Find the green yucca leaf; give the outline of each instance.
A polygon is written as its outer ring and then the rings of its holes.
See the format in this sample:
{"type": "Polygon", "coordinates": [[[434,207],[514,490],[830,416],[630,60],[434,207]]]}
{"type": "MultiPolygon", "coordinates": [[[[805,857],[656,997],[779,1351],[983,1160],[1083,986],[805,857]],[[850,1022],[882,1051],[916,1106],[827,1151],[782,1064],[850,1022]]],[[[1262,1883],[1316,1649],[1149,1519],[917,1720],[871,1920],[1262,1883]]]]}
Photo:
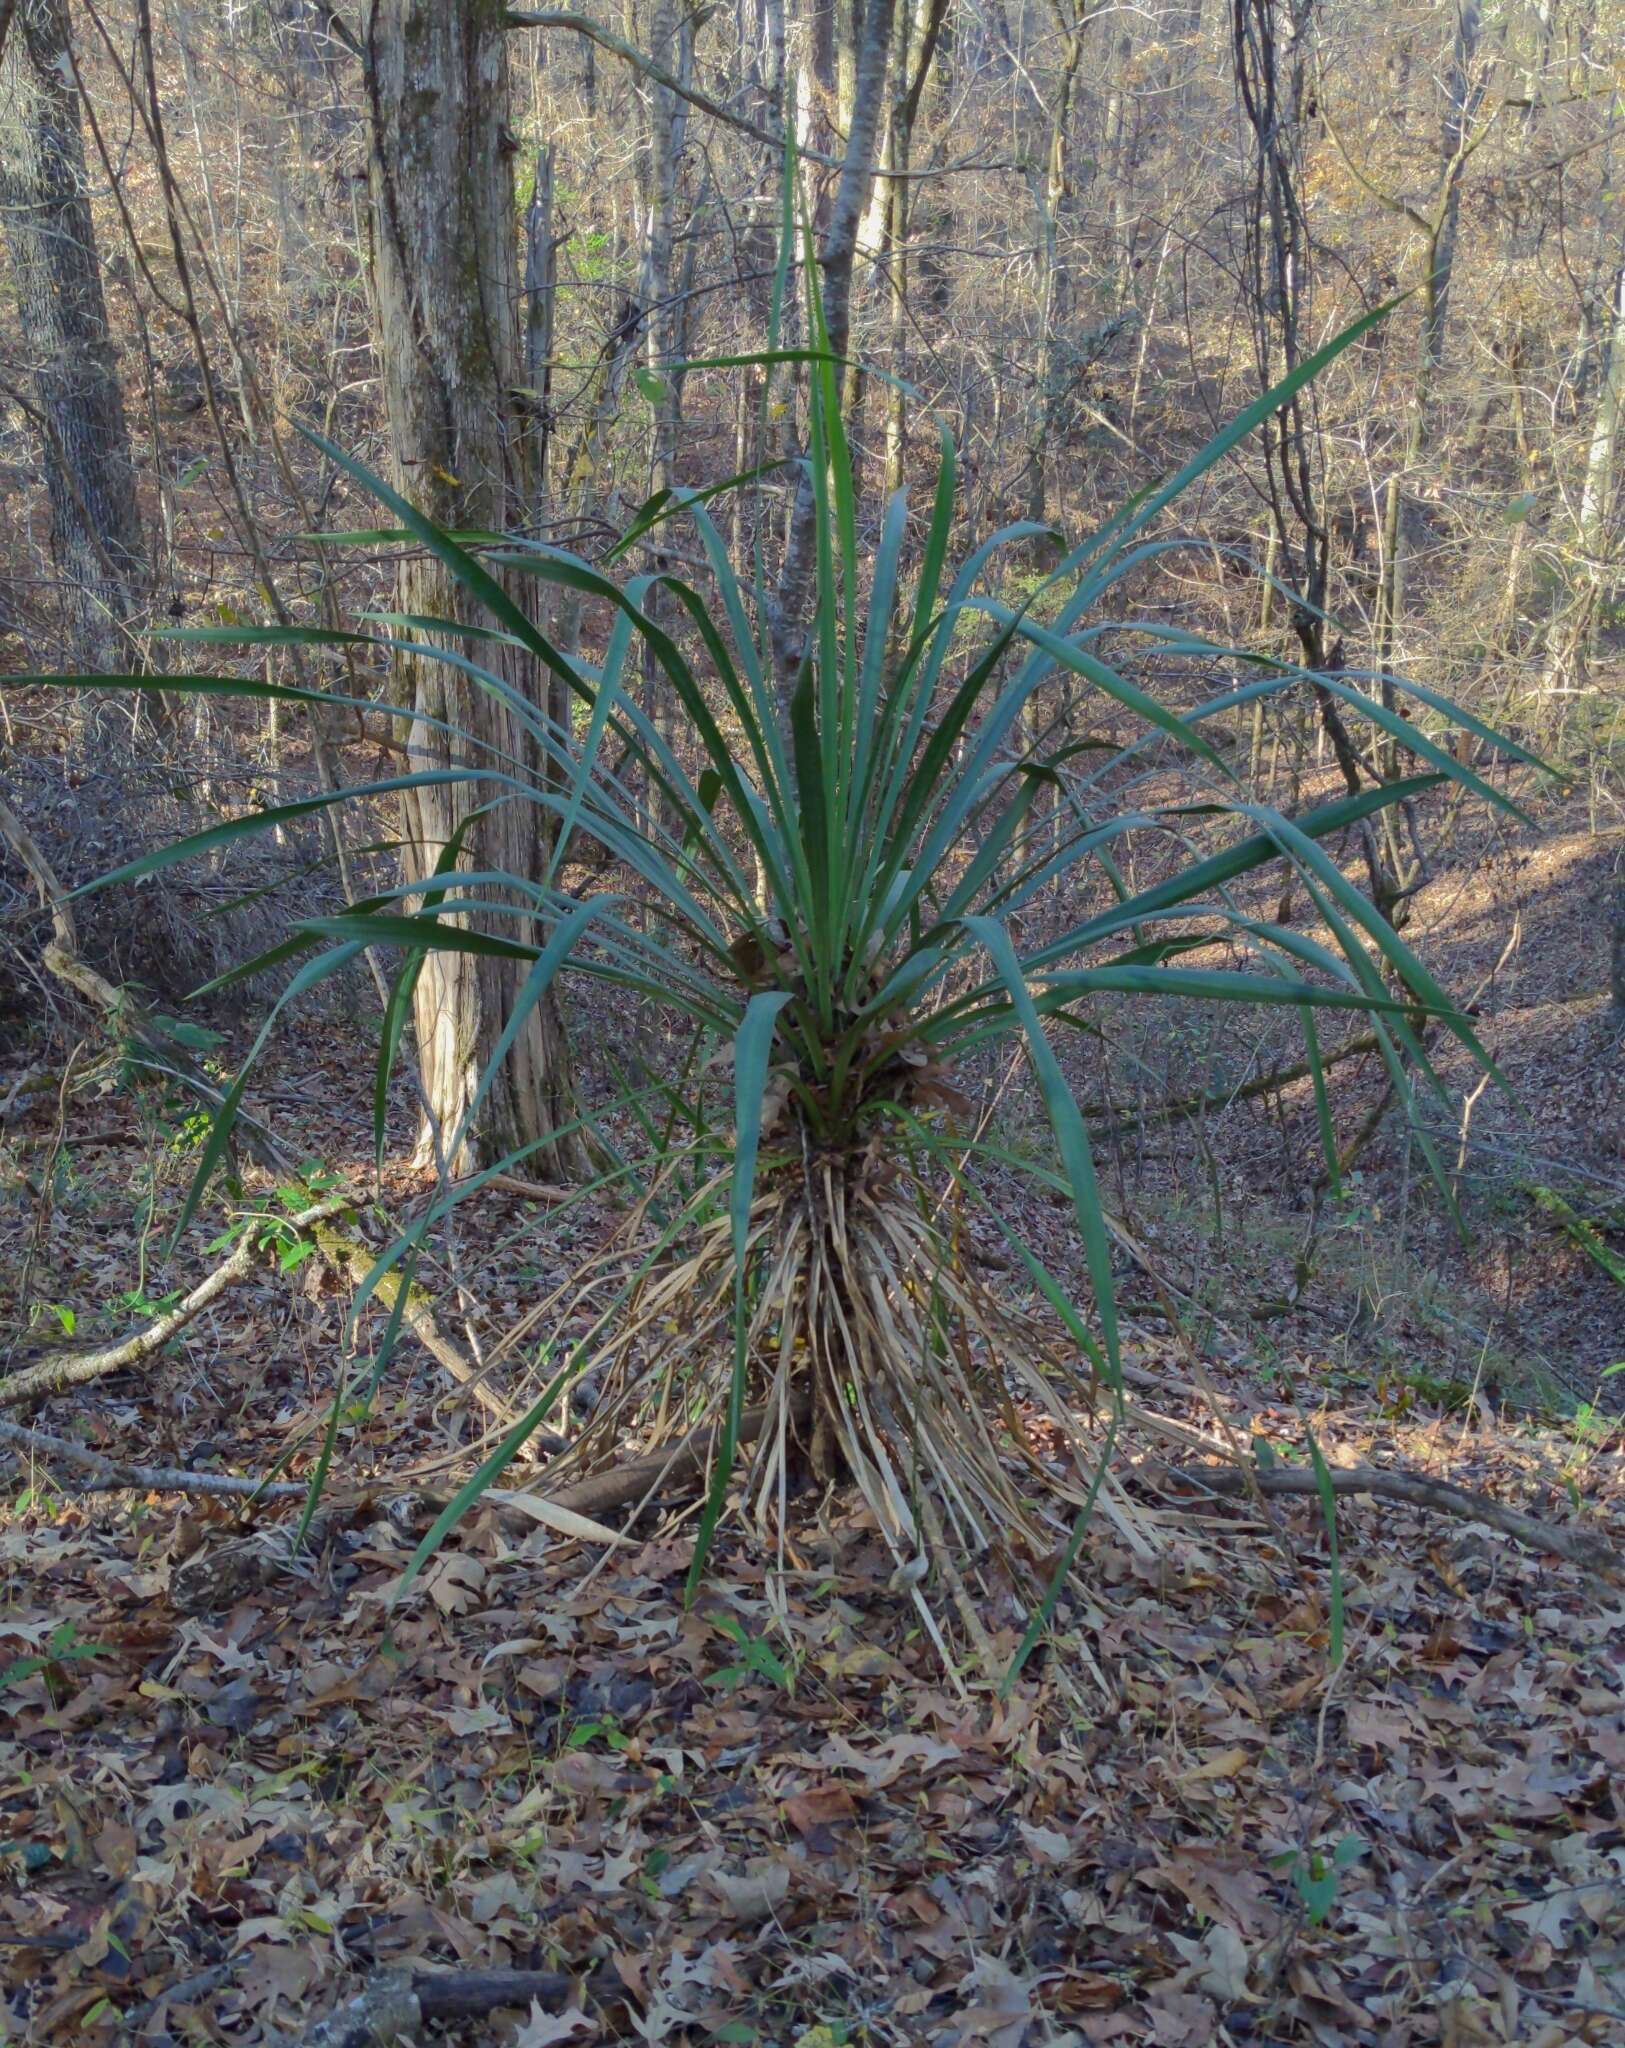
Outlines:
{"type": "MultiPolygon", "coordinates": [[[[1068,956],[1082,946],[1143,920],[1152,910],[1188,903],[1279,857],[1282,847],[1269,831],[1261,831],[1138,892],[1111,911],[1098,914],[1028,955],[1029,971],[1068,956]]],[[[1292,829],[1307,842],[1320,840],[1372,814],[1439,785],[1444,777],[1429,774],[1371,788],[1300,815],[1292,829]]],[[[1238,802],[1236,811],[1257,814],[1238,802]]]]}
{"type": "Polygon", "coordinates": [[[170,641],[195,643],[288,646],[342,646],[369,644],[370,636],[350,630],[291,624],[240,623],[187,626],[178,625],[157,629],[155,637],[170,641]]]}
{"type": "Polygon", "coordinates": [[[734,1043],[735,1095],[735,1148],[731,1177],[729,1215],[733,1247],[736,1346],[723,1431],[715,1455],[712,1480],[700,1522],[688,1582],[689,1599],[697,1590],[723,1506],[737,1448],[748,1374],[746,1298],[751,1209],[754,1196],[764,1094],[775,1031],[780,1013],[791,999],[786,991],[760,993],[752,998],[734,1043]]]}
{"type": "Polygon", "coordinates": [[[1093,993],[1138,994],[1275,1005],[1338,1007],[1413,1015],[1421,1005],[1374,997],[1359,991],[1238,971],[1185,969],[1143,965],[1104,966],[1044,977],[1044,999],[1063,1003],[1093,993]]]}
{"type": "MultiPolygon", "coordinates": [[[[315,935],[357,940],[364,944],[390,944],[428,951],[460,953],[531,962],[539,957],[541,949],[535,945],[443,923],[438,912],[425,916],[343,915],[302,920],[300,930],[315,935]]],[[[451,898],[442,907],[446,913],[490,910],[493,906],[451,898]]]]}
{"type": "Polygon", "coordinates": [[[1359,339],[1381,322],[1409,294],[1401,294],[1364,314],[1242,410],[1169,479],[1140,492],[1103,523],[1055,572],[1057,580],[1073,564],[1090,560],[1108,546],[1118,548],[1164,510],[1359,339]]]}
{"type": "Polygon", "coordinates": [[[1291,853],[1301,869],[1307,869],[1372,940],[1397,978],[1443,1019],[1485,1072],[1506,1088],[1505,1079],[1464,1018],[1394,928],[1340,872],[1310,834],[1265,806],[1241,805],[1237,808],[1267,824],[1270,834],[1291,853]]]}
{"type": "Polygon", "coordinates": [[[314,815],[352,799],[395,794],[412,789],[455,785],[485,779],[482,771],[450,769],[427,771],[364,785],[357,785],[243,815],[153,850],[83,885],[71,893],[75,897],[161,872],[186,860],[306,816],[314,815]]]}
{"type": "MultiPolygon", "coordinates": [[[[785,466],[785,458],[780,457],[763,463],[707,486],[678,489],[665,488],[651,495],[604,558],[606,563],[618,560],[649,532],[666,520],[777,471],[785,466]]],[[[679,369],[697,366],[686,364],[672,366],[679,369]]]]}
{"type": "MultiPolygon", "coordinates": [[[[1055,664],[1065,667],[1101,688],[1123,706],[1203,758],[1228,779],[1230,771],[1214,748],[1184,720],[1075,643],[992,600],[971,598],[964,601],[965,611],[980,611],[1008,625],[1055,664]]],[[[1015,711],[1043,676],[1044,670],[1030,666],[1009,694],[1007,720],[1015,715],[1015,711]]]]}
{"type": "Polygon", "coordinates": [[[1084,1121],[1047,1038],[1009,934],[996,919],[972,915],[961,922],[986,950],[1024,1033],[1028,1055],[1065,1168],[1101,1328],[1103,1351],[1114,1373],[1121,1373],[1121,1353],[1110,1249],[1104,1225],[1093,1159],[1084,1121]]]}
{"type": "Polygon", "coordinates": [[[1327,1537],[1330,1591],[1329,1660],[1332,1670],[1336,1671],[1343,1663],[1345,1634],[1345,1598],[1339,1551],[1336,1502],[1330,1471],[1315,1435],[1306,1425],[1305,1432],[1327,1537]]]}

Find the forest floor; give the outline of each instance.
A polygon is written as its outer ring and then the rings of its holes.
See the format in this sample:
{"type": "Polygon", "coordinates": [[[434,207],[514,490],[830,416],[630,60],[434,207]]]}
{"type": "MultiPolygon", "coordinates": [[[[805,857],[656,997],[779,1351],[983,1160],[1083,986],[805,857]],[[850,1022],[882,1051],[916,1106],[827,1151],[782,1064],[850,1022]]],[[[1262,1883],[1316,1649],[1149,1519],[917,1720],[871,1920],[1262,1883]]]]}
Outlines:
{"type": "MultiPolygon", "coordinates": [[[[650,1513],[612,1547],[473,1511],[405,1602],[388,1598],[425,1520],[410,1490],[467,1457],[478,1426],[421,1349],[407,1347],[370,1418],[345,1423],[335,1469],[358,1504],[296,1570],[198,1573],[236,1532],[228,1501],[59,1490],[64,1474],[20,1467],[0,1517],[1,2026],[17,2042],[294,2042],[384,1966],[420,1973],[536,1970],[535,1999],[444,2036],[462,2041],[978,2044],[1601,2044],[1625,2039],[1625,1590],[1477,1526],[1384,1500],[1341,1499],[1332,1534],[1317,1502],[1223,1503],[1170,1479],[1143,1431],[1119,1449],[1120,1507],[1094,1523],[1049,1641],[1001,1701],[995,1685],[1022,1633],[1012,1589],[989,1569],[975,1587],[985,1655],[945,1672],[875,1530],[842,1498],[795,1502],[783,1574],[758,1542],[726,1539],[694,1607],[683,1606],[692,1512],[650,1513]]],[[[1218,1417],[1302,1463],[1310,1428],[1331,1464],[1396,1463],[1625,1542],[1625,1374],[1625,1292],[1608,1268],[1625,1226],[1625,1082],[1598,915],[1621,842],[1570,803],[1542,838],[1464,842],[1418,901],[1411,936],[1451,987],[1467,988],[1516,1095],[1488,1091],[1436,1132],[1472,1234],[1464,1248],[1403,1145],[1384,1133],[1338,1197],[1314,1201],[1311,1107],[1290,1089],[1107,1142],[1115,1199],[1142,1258],[1124,1272],[1131,1356],[1154,1409],[1215,1443],[1218,1417]]],[[[160,1252],[195,1156],[195,1128],[155,1120],[110,1085],[9,1127],[0,1210],[0,1298],[33,1306],[0,1340],[12,1363],[129,1331],[216,1261],[200,1228],[170,1266],[160,1252]]],[[[332,1399],[350,1286],[315,1258],[286,1275],[266,1260],[143,1368],[42,1405],[25,1419],[102,1451],[217,1473],[307,1470],[332,1399]]],[[[470,1351],[491,1344],[598,1243],[612,1219],[602,1202],[566,1212],[487,1188],[461,1218],[455,1257],[426,1270],[445,1329],[470,1351]]],[[[290,1146],[369,1187],[365,1029],[325,1014],[284,1033],[249,1100],[290,1146]]],[[[1352,1131],[1380,1092],[1372,1061],[1336,1070],[1338,1128],[1352,1131]]],[[[1011,1187],[1041,1252],[1063,1247],[1066,1217],[1011,1187]]],[[[381,1198],[398,1223],[424,1184],[392,1168],[381,1198]]]]}

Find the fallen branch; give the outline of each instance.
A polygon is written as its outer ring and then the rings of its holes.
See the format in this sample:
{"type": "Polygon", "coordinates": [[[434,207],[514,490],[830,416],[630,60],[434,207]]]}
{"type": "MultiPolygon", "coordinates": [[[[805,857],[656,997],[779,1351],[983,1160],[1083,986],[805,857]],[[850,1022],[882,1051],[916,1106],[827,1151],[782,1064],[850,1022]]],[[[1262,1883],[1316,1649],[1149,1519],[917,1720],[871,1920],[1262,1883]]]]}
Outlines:
{"type": "Polygon", "coordinates": [[[537,1181],[498,1172],[485,1174],[482,1184],[550,1205],[570,1202],[581,1192],[575,1188],[537,1181]]]}
{"type": "MultiPolygon", "coordinates": [[[[410,2038],[428,2021],[454,2022],[482,2018],[499,2009],[525,2010],[535,2002],[550,2007],[568,2001],[576,1981],[563,1973],[500,1969],[483,1971],[385,1971],[374,1974],[362,1992],[304,2033],[298,2048],[369,2048],[410,2038]]],[[[626,1996],[611,1980],[602,1979],[602,1988],[609,1996],[626,1996]]]]}
{"type": "MultiPolygon", "coordinates": [[[[136,1334],[98,1351],[49,1357],[0,1382],[0,1408],[17,1406],[108,1375],[139,1363],[161,1349],[166,1342],[253,1268],[259,1248],[257,1229],[248,1228],[234,1253],[173,1308],[136,1334]]],[[[332,1198],[284,1221],[289,1229],[308,1230],[354,1203],[352,1196],[332,1198]]]]}
{"type": "MultiPolygon", "coordinates": [[[[175,1567],[169,1591],[172,1604],[183,1613],[216,1612],[252,1591],[263,1590],[296,1565],[282,1526],[275,1526],[227,1543],[207,1545],[175,1567]]],[[[721,1425],[703,1425],[674,1444],[600,1474],[588,1476],[543,1498],[551,1505],[595,1518],[614,1509],[639,1504],[693,1483],[705,1471],[719,1438],[721,1425]]],[[[306,1537],[306,1552],[318,1552],[335,1526],[355,1514],[354,1500],[328,1503],[314,1518],[306,1537]]],[[[536,1520],[521,1507],[492,1500],[484,1504],[505,1527],[527,1535],[535,1531],[536,1520]]],[[[740,1423],[739,1444],[749,1444],[760,1436],[768,1410],[762,1406],[745,1411],[740,1423]]],[[[434,1515],[447,1506],[448,1496],[426,1493],[412,1496],[409,1504],[434,1515]]],[[[805,1424],[810,1408],[803,1402],[792,1409],[793,1420],[805,1424]]]]}
{"type": "Polygon", "coordinates": [[[195,1473],[182,1468],[154,1467],[120,1463],[75,1442],[0,1419],[0,1443],[70,1465],[92,1476],[74,1489],[79,1492],[125,1490],[186,1493],[221,1497],[273,1499],[304,1497],[309,1488],[294,1482],[260,1482],[246,1476],[195,1473]]]}
{"type": "MultiPolygon", "coordinates": [[[[1625,1561],[1602,1537],[1589,1531],[1552,1525],[1489,1497],[1418,1473],[1360,1466],[1329,1468],[1333,1493],[1392,1500],[1481,1523],[1536,1549],[1612,1579],[1625,1576],[1625,1561]]],[[[1233,1467],[1177,1466],[1168,1468],[1172,1477],[1217,1494],[1234,1495],[1257,1491],[1267,1496],[1318,1496],[1318,1483],[1314,1472],[1299,1468],[1256,1469],[1245,1473],[1233,1467]]]]}
{"type": "MultiPolygon", "coordinates": [[[[726,1425],[719,1423],[701,1425],[673,1444],[599,1474],[590,1475],[545,1497],[549,1504],[597,1519],[606,1513],[688,1484],[706,1472],[726,1425]]],[[[741,1447],[755,1441],[761,1435],[769,1410],[765,1405],[743,1411],[736,1440],[741,1447]]],[[[804,1425],[811,1415],[810,1397],[792,1403],[791,1420],[804,1425]]],[[[505,1509],[528,1527],[532,1524],[516,1510],[505,1509]]]]}
{"type": "MultiPolygon", "coordinates": [[[[1135,1115],[1124,1117],[1098,1132],[1091,1132],[1092,1142],[1108,1142],[1210,1110],[1223,1112],[1232,1106],[1281,1090],[1312,1075],[1311,1063],[1305,1060],[1270,1072],[1239,1084],[1165,1101],[1135,1115]]],[[[1320,1063],[1322,1071],[1377,1048],[1377,1034],[1365,1032],[1322,1054],[1320,1063]]],[[[1092,1120],[1113,1114],[1107,1107],[1087,1107],[1083,1113],[1092,1120]]]]}
{"type": "MultiPolygon", "coordinates": [[[[509,1403],[485,1382],[481,1373],[443,1333],[434,1317],[427,1294],[409,1283],[401,1320],[456,1384],[467,1390],[504,1430],[513,1425],[518,1416],[509,1403]]],[[[321,1253],[332,1268],[358,1288],[372,1272],[377,1256],[361,1238],[349,1236],[325,1223],[318,1223],[312,1233],[321,1253]]],[[[373,1292],[387,1309],[393,1310],[400,1296],[401,1276],[390,1271],[377,1282],[373,1292]]],[[[551,1449],[562,1448],[562,1439],[549,1439],[551,1449]]]]}

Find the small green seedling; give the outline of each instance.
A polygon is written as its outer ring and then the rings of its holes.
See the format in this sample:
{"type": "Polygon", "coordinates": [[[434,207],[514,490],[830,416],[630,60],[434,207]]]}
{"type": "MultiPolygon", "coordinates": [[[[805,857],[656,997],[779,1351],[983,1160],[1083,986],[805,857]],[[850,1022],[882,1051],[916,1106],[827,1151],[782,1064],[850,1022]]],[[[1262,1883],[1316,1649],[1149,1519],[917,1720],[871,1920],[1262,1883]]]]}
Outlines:
{"type": "Polygon", "coordinates": [[[1325,1922],[1335,1906],[1341,1874],[1365,1853],[1367,1845],[1359,1836],[1349,1835],[1341,1838],[1330,1852],[1290,1850],[1270,1859],[1272,1868],[1286,1871],[1311,1924],[1318,1927],[1325,1922]]]}
{"type": "Polygon", "coordinates": [[[792,1672],[765,1639],[753,1635],[733,1616],[714,1614],[708,1617],[713,1625],[739,1648],[740,1655],[737,1661],[709,1675],[705,1682],[729,1690],[759,1680],[769,1681],[788,1694],[795,1688],[792,1672]]]}

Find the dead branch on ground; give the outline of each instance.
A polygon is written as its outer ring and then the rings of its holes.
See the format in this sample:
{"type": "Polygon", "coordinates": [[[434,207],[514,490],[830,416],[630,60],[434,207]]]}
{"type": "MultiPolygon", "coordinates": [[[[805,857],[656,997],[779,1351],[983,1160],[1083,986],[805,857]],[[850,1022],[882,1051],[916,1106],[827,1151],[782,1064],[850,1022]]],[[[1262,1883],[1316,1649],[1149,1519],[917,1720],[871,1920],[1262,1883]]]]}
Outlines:
{"type": "MultiPolygon", "coordinates": [[[[132,1336],[97,1351],[52,1356],[0,1382],[0,1407],[14,1407],[109,1375],[148,1359],[201,1312],[253,1269],[259,1249],[259,1233],[252,1227],[247,1230],[235,1251],[172,1309],[132,1336]]],[[[351,1196],[334,1197],[279,1222],[294,1231],[312,1230],[326,1218],[354,1204],[351,1196]]]]}
{"type": "MultiPolygon", "coordinates": [[[[564,1973],[496,1969],[492,1970],[424,1971],[388,1970],[375,1973],[362,1992],[308,2030],[300,2039],[299,2048],[373,2048],[373,2044],[414,2038],[426,2021],[457,2022],[483,2018],[502,2008],[524,2010],[534,2003],[555,2007],[569,2001],[577,1981],[564,1973]]],[[[596,1972],[589,1987],[622,2001],[626,1990],[604,1972],[596,1972]]]]}
{"type": "MultiPolygon", "coordinates": [[[[1365,1466],[1328,1468],[1333,1493],[1392,1500],[1486,1525],[1531,1547],[1613,1580],[1625,1578],[1625,1561],[1601,1535],[1587,1530],[1551,1524],[1486,1495],[1414,1472],[1365,1466]]],[[[1267,1496],[1316,1497],[1320,1486],[1313,1471],[1300,1468],[1240,1471],[1233,1467],[1177,1466],[1168,1468],[1170,1477],[1225,1496],[1247,1493],[1254,1488],[1267,1496]]]]}
{"type": "Polygon", "coordinates": [[[263,1482],[237,1475],[195,1473],[182,1468],[144,1466],[118,1462],[71,1440],[41,1432],[0,1418],[0,1442],[38,1457],[69,1464],[89,1476],[72,1488],[76,1492],[122,1491],[173,1492],[232,1498],[286,1499],[305,1496],[309,1488],[296,1482],[263,1482]]]}

